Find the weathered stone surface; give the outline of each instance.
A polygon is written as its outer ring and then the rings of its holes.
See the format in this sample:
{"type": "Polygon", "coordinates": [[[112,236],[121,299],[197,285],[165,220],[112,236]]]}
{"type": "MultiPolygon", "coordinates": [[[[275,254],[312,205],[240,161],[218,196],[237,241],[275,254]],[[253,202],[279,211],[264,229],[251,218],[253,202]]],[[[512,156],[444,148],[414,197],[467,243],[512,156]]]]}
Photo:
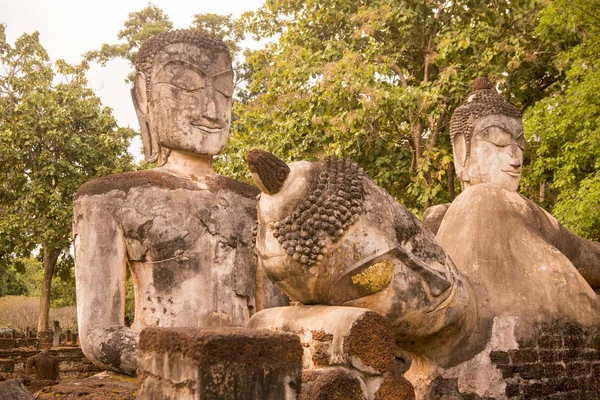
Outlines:
{"type": "Polygon", "coordinates": [[[573,349],[586,342],[579,334],[566,336],[577,344],[570,351],[564,348],[565,336],[547,335],[540,332],[540,326],[568,326],[583,331],[595,332],[600,325],[598,297],[594,290],[600,288],[600,244],[583,239],[568,231],[553,217],[533,202],[517,193],[524,147],[521,119],[518,111],[504,100],[486,80],[479,80],[473,93],[450,121],[457,174],[465,189],[450,205],[439,206],[426,215],[426,225],[436,226],[440,213],[445,213],[436,236],[464,279],[471,301],[463,319],[441,338],[435,337],[415,355],[416,360],[406,375],[415,385],[419,398],[441,398],[455,396],[477,399],[498,398],[586,398],[591,389],[570,393],[577,389],[575,382],[582,388],[590,388],[592,364],[585,363],[595,357],[595,350],[580,352],[573,349]],[[572,363],[566,362],[567,352],[572,358],[572,363]]]}
{"type": "MultiPolygon", "coordinates": [[[[76,347],[57,347],[47,350],[50,354],[58,359],[61,373],[61,379],[76,379],[84,378],[103,371],[86,359],[80,348],[76,347]]],[[[27,359],[40,353],[39,350],[31,348],[17,348],[11,349],[0,350],[0,358],[14,360],[14,369],[15,373],[24,373],[27,359]]]]}
{"type": "Polygon", "coordinates": [[[141,128],[147,161],[157,161],[159,167],[150,170],[119,174],[92,180],[78,189],[74,206],[74,230],[75,264],[80,342],[87,357],[102,367],[134,375],[137,366],[135,354],[139,332],[147,326],[176,327],[206,327],[245,326],[253,312],[268,306],[286,304],[270,283],[257,274],[252,231],[256,218],[256,188],[215,174],[212,168],[212,158],[223,150],[228,136],[231,116],[233,74],[229,52],[223,42],[199,31],[174,31],[155,36],[143,44],[136,65],[137,74],[132,95],[141,128]],[[128,265],[133,278],[135,294],[135,320],[130,328],[124,325],[125,278],[128,265]]]}
{"type": "Polygon", "coordinates": [[[293,333],[299,336],[304,349],[303,364],[304,369],[341,365],[359,370],[368,374],[380,375],[387,371],[394,362],[395,346],[394,332],[389,321],[372,310],[349,307],[317,306],[296,306],[294,307],[280,307],[264,310],[254,315],[250,320],[249,327],[259,329],[266,329],[293,333]]]}
{"type": "Polygon", "coordinates": [[[25,386],[29,385],[32,379],[28,376],[22,373],[17,372],[15,373],[4,373],[0,372],[0,382],[1,382],[14,379],[20,380],[25,386]]]}
{"type": "Polygon", "coordinates": [[[520,112],[497,92],[487,78],[481,77],[475,81],[472,92],[464,103],[454,111],[450,123],[450,134],[453,148],[456,174],[463,187],[467,188],[482,183],[492,183],[511,191],[517,191],[519,184],[523,159],[523,152],[525,143],[520,112]]]}
{"type": "MultiPolygon", "coordinates": [[[[398,341],[407,346],[417,345],[423,339],[458,321],[464,313],[467,302],[466,290],[458,276],[452,263],[431,232],[424,228],[417,218],[365,175],[352,162],[330,158],[317,162],[296,162],[289,164],[290,171],[279,191],[271,194],[262,192],[258,206],[257,252],[263,268],[271,280],[290,297],[305,304],[341,305],[371,309],[389,318],[395,330],[398,341]]],[[[253,162],[257,150],[248,154],[248,160],[259,180],[265,172],[253,162]]]]}
{"type": "Polygon", "coordinates": [[[445,395],[477,400],[497,398],[552,399],[556,398],[575,399],[597,399],[600,392],[600,376],[598,367],[600,360],[600,329],[583,329],[577,325],[556,321],[551,323],[536,326],[534,335],[528,340],[520,340],[513,350],[501,351],[494,351],[489,354],[492,365],[501,376],[504,383],[500,396],[480,395],[464,391],[469,381],[463,377],[438,377],[429,386],[429,399],[443,399],[445,395]]]}
{"type": "Polygon", "coordinates": [[[35,371],[35,378],[39,380],[58,380],[60,372],[59,363],[59,359],[49,354],[46,349],[39,354],[28,358],[26,364],[25,375],[33,376],[34,369],[35,371]]]}
{"type": "Polygon", "coordinates": [[[403,375],[405,371],[403,363],[397,362],[384,374],[384,379],[374,396],[374,400],[415,400],[415,393],[412,385],[403,375]]]}
{"type": "Polygon", "coordinates": [[[396,351],[394,330],[387,319],[371,310],[351,307],[314,305],[310,306],[281,307],[264,310],[254,315],[250,320],[249,327],[294,333],[299,337],[304,350],[303,361],[303,376],[302,397],[307,399],[320,398],[411,399],[415,397],[412,385],[402,377],[410,363],[395,357],[396,351]]]}
{"type": "Polygon", "coordinates": [[[11,379],[0,383],[0,399],[5,400],[33,400],[34,398],[32,394],[28,391],[20,380],[15,379],[11,379]]]}
{"type": "Polygon", "coordinates": [[[327,368],[321,369],[305,370],[302,375],[302,391],[300,396],[300,400],[326,400],[333,399],[356,400],[366,400],[367,398],[364,394],[361,386],[364,385],[359,375],[344,368],[327,368]]]}
{"type": "Polygon", "coordinates": [[[36,399],[47,400],[53,400],[58,398],[66,400],[132,400],[136,399],[136,389],[135,378],[110,372],[104,372],[88,378],[59,384],[41,389],[36,395],[36,399]]]}
{"type": "Polygon", "coordinates": [[[165,398],[172,399],[295,399],[300,389],[302,348],[296,335],[260,330],[235,328],[215,330],[207,330],[188,328],[146,328],[140,335],[140,366],[138,370],[138,398],[143,399],[165,398]]]}

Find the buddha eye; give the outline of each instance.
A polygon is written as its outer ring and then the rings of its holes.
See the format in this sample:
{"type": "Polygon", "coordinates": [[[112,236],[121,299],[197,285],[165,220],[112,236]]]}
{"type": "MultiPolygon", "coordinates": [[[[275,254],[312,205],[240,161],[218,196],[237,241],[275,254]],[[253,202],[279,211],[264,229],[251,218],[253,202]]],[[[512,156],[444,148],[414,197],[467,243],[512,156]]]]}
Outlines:
{"type": "Polygon", "coordinates": [[[234,81],[233,71],[229,70],[218,74],[213,77],[213,83],[215,91],[219,92],[224,96],[228,98],[232,97],[234,89],[234,84],[233,79],[234,81]]]}
{"type": "Polygon", "coordinates": [[[189,66],[176,63],[169,63],[162,68],[157,74],[155,79],[156,79],[157,84],[169,84],[185,91],[195,91],[205,87],[205,76],[201,71],[187,67],[189,66]]]}
{"type": "Polygon", "coordinates": [[[491,143],[498,147],[505,147],[510,145],[514,143],[515,144],[522,148],[524,147],[524,140],[522,146],[520,143],[523,138],[521,133],[520,138],[515,138],[511,133],[506,131],[502,128],[495,126],[490,126],[482,131],[477,135],[477,139],[486,141],[491,143]]]}
{"type": "Polygon", "coordinates": [[[524,150],[525,145],[525,141],[523,132],[522,131],[516,139],[516,145],[522,150],[524,150]]]}

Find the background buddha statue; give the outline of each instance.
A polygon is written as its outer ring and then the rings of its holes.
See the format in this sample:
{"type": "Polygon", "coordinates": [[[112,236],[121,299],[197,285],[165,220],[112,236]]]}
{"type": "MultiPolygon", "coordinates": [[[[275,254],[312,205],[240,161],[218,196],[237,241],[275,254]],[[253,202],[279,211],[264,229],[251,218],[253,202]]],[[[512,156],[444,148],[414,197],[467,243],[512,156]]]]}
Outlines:
{"type": "Polygon", "coordinates": [[[435,207],[425,215],[424,222],[437,232],[437,239],[453,261],[469,292],[469,309],[454,339],[445,342],[447,348],[452,349],[450,358],[438,360],[434,354],[428,354],[425,361],[408,373],[414,381],[432,374],[457,379],[464,391],[486,397],[506,398],[504,377],[489,359],[492,352],[516,351],[522,343],[537,343],[541,326],[572,324],[580,329],[600,327],[600,305],[594,289],[600,289],[600,244],[579,237],[565,228],[552,216],[532,201],[517,193],[521,172],[524,146],[523,131],[520,113],[500,96],[484,77],[475,82],[472,94],[453,114],[450,125],[456,171],[464,190],[451,204],[435,207]]]}
{"type": "MultiPolygon", "coordinates": [[[[472,91],[465,103],[455,110],[450,123],[450,134],[454,155],[454,164],[457,177],[463,189],[482,183],[494,183],[514,192],[518,190],[523,160],[524,140],[521,113],[511,104],[505,101],[495,90],[487,78],[476,78],[472,91]]],[[[450,204],[442,204],[427,208],[422,221],[435,234],[450,204]]]]}
{"type": "Polygon", "coordinates": [[[202,327],[245,326],[251,315],[266,304],[279,304],[276,290],[261,274],[257,280],[252,230],[256,222],[256,188],[215,174],[212,169],[212,158],[223,150],[229,133],[234,85],[230,54],[224,43],[202,32],[179,30],[156,35],[142,45],[135,63],[137,73],[132,94],[142,133],[146,160],[157,161],[159,167],[148,170],[119,174],[93,180],[82,186],[76,194],[74,210],[74,235],[79,333],[83,350],[87,357],[106,368],[131,374],[135,373],[138,332],[147,326],[172,327],[202,327]],[[131,273],[135,296],[135,319],[130,328],[124,325],[125,286],[127,266],[131,273]]]}

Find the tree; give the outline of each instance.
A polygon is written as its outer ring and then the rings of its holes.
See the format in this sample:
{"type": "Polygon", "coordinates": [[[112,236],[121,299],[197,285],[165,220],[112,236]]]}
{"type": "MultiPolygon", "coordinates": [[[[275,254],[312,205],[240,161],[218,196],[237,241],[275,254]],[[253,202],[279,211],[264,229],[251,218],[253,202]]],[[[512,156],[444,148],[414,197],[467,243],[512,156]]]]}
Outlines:
{"type": "Polygon", "coordinates": [[[243,15],[248,30],[255,38],[272,39],[264,48],[247,57],[247,69],[253,72],[249,83],[250,101],[246,104],[236,104],[234,135],[220,166],[229,174],[242,177],[242,156],[251,147],[263,147],[288,160],[313,159],[323,154],[348,157],[358,161],[377,182],[414,211],[421,212],[424,205],[452,200],[455,187],[448,134],[449,117],[466,96],[475,77],[486,73],[511,101],[524,109],[539,99],[541,89],[555,82],[560,75],[549,62],[548,52],[534,34],[541,2],[528,0],[464,1],[408,1],[376,0],[352,1],[286,0],[266,3],[257,11],[243,15]]]}
{"type": "Polygon", "coordinates": [[[72,210],[73,195],[79,186],[91,178],[130,169],[132,159],[127,150],[133,130],[119,128],[109,108],[102,106],[99,99],[87,85],[85,75],[87,63],[73,66],[61,60],[53,64],[39,41],[38,33],[21,35],[12,46],[6,42],[5,27],[0,24],[0,177],[0,268],[6,269],[18,257],[26,258],[38,253],[43,262],[44,274],[42,282],[38,331],[47,330],[51,280],[56,268],[66,270],[72,267],[73,261],[70,255],[72,210]]]}
{"type": "Polygon", "coordinates": [[[600,0],[553,0],[543,11],[536,33],[543,41],[555,43],[568,41],[568,45],[562,51],[552,54],[552,61],[556,68],[564,73],[564,78],[545,89],[544,98],[529,109],[525,116],[525,131],[528,136],[530,161],[523,187],[529,195],[549,210],[564,224],[577,233],[589,239],[600,240],[600,12],[600,0]]]}
{"type": "MultiPolygon", "coordinates": [[[[103,65],[112,59],[121,58],[128,60],[133,71],[127,77],[127,82],[132,83],[135,75],[133,68],[137,53],[142,43],[152,36],[173,29],[173,25],[168,16],[157,6],[151,4],[139,11],[131,12],[124,24],[124,28],[118,32],[118,39],[121,43],[109,44],[103,44],[100,49],[88,52],[84,56],[89,61],[96,61],[103,65]]],[[[239,43],[244,38],[243,27],[232,15],[222,15],[210,13],[199,13],[193,15],[189,29],[197,29],[206,31],[223,40],[228,47],[234,60],[241,50],[239,43]]],[[[242,66],[238,61],[234,67],[237,71],[242,66]]],[[[238,72],[237,76],[242,76],[238,72]]]]}
{"type": "MultiPolygon", "coordinates": [[[[150,37],[168,30],[172,29],[173,25],[169,18],[159,7],[150,4],[140,11],[130,13],[124,24],[124,28],[118,34],[118,38],[122,43],[110,44],[103,44],[99,50],[87,52],[84,56],[89,61],[97,61],[103,66],[109,61],[116,58],[122,58],[128,60],[131,66],[133,67],[136,55],[141,44],[150,37]]],[[[125,81],[132,83],[135,76],[134,72],[131,72],[125,81]]]]}

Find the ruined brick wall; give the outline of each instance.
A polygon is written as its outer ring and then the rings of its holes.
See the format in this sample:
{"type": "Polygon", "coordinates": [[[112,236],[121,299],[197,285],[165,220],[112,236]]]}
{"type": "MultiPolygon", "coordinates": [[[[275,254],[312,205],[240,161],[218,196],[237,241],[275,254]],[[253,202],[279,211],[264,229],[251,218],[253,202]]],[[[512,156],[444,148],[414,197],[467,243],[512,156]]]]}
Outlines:
{"type": "MultiPolygon", "coordinates": [[[[86,359],[83,353],[79,347],[57,347],[49,350],[50,355],[57,357],[59,360],[61,379],[70,378],[82,378],[103,371],[98,367],[94,365],[86,359]]],[[[27,358],[38,354],[40,350],[32,348],[13,348],[11,349],[0,349],[0,359],[12,360],[14,363],[14,372],[23,373],[25,369],[25,365],[27,358]]]]}
{"type": "MultiPolygon", "coordinates": [[[[529,341],[519,341],[519,348],[508,352],[494,351],[490,355],[493,365],[500,370],[506,383],[506,398],[513,399],[592,400],[600,400],[600,330],[585,330],[575,325],[554,323],[540,326],[537,337],[529,341]]],[[[430,399],[440,399],[446,396],[468,400],[488,400],[488,397],[481,397],[474,394],[462,394],[458,392],[457,379],[446,379],[438,378],[431,384],[430,399]]]]}

